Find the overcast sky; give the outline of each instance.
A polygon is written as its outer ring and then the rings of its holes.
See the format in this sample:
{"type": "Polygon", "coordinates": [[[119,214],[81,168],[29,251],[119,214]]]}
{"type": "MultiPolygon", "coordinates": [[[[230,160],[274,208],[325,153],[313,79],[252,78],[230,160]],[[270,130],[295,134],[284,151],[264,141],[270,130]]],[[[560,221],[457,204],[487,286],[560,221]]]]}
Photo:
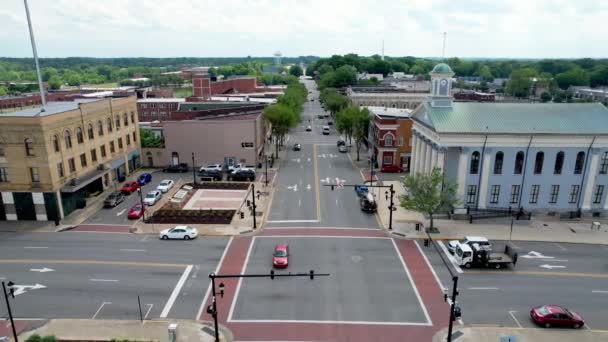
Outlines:
{"type": "MultiPolygon", "coordinates": [[[[471,57],[520,57],[535,58],[558,57],[608,57],[607,30],[608,0],[600,0],[391,0],[360,1],[354,0],[116,0],[29,0],[39,54],[43,57],[87,56],[97,57],[254,56],[269,56],[278,50],[285,56],[346,54],[352,52],[361,55],[380,54],[384,38],[386,56],[441,56],[443,31],[447,32],[446,56],[471,57]]],[[[23,0],[0,0],[0,56],[31,57],[31,52],[23,0]]]]}

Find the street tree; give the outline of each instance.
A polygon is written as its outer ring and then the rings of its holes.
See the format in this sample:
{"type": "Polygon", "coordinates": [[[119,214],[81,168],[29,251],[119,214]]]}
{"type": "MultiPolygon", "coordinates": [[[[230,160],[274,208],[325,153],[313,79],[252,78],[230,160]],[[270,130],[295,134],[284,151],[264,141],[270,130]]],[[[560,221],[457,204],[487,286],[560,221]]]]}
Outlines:
{"type": "Polygon", "coordinates": [[[405,193],[399,197],[401,207],[409,210],[413,210],[427,214],[430,220],[430,229],[434,229],[434,215],[438,212],[444,210],[450,210],[459,203],[456,197],[457,184],[444,179],[441,168],[434,168],[431,173],[426,174],[420,173],[413,175],[406,176],[403,181],[403,185],[405,189],[405,193]]]}
{"type": "Polygon", "coordinates": [[[282,144],[284,136],[288,133],[289,129],[297,124],[297,115],[289,106],[278,103],[273,105],[266,107],[263,114],[265,120],[267,120],[271,125],[271,134],[275,140],[275,158],[278,158],[278,152],[279,144],[282,144]]]}
{"type": "Polygon", "coordinates": [[[141,147],[144,148],[160,148],[164,147],[164,138],[161,136],[155,134],[149,130],[139,128],[140,133],[141,147]]]}
{"type": "Polygon", "coordinates": [[[298,77],[303,75],[303,71],[301,67],[298,65],[294,65],[289,68],[289,74],[290,74],[294,76],[298,77]]]}

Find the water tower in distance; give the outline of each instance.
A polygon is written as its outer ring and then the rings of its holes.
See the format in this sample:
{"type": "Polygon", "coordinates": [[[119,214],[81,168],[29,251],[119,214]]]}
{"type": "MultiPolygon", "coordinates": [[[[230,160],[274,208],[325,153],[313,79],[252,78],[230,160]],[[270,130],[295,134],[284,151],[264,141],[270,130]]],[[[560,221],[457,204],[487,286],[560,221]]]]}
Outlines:
{"type": "Polygon", "coordinates": [[[281,64],[281,60],[282,56],[281,52],[278,51],[274,53],[275,63],[276,66],[280,66],[281,64]]]}

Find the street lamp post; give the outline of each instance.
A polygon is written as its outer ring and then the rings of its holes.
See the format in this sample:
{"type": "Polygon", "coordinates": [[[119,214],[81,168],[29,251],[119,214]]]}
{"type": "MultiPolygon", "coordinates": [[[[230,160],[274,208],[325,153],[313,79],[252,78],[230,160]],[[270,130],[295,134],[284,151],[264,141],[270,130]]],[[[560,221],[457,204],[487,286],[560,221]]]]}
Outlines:
{"type": "Polygon", "coordinates": [[[253,218],[253,228],[254,230],[257,229],[256,218],[256,208],[255,199],[256,195],[255,190],[255,186],[253,182],[252,185],[252,192],[251,190],[252,196],[252,205],[251,209],[253,218]]]}
{"type": "Polygon", "coordinates": [[[137,188],[138,193],[140,198],[140,204],[142,208],[142,219],[145,223],[145,208],[143,200],[143,196],[142,193],[141,188],[137,188]]]}
{"type": "Polygon", "coordinates": [[[15,342],[18,342],[18,339],[16,330],[14,322],[11,308],[8,296],[10,295],[10,296],[14,298],[14,291],[12,287],[14,285],[13,283],[9,281],[5,286],[5,281],[2,281],[2,286],[8,312],[11,324],[13,336],[15,342]],[[7,292],[6,287],[7,284],[9,288],[9,292],[7,292]]]}
{"type": "Polygon", "coordinates": [[[394,194],[395,192],[393,188],[393,184],[391,184],[390,187],[389,191],[385,192],[385,197],[388,201],[388,193],[390,190],[390,196],[389,215],[389,225],[388,229],[391,230],[392,230],[392,226],[393,218],[392,220],[393,215],[394,205],[394,200],[393,202],[394,194]]]}
{"type": "Polygon", "coordinates": [[[193,179],[193,183],[195,184],[197,183],[196,178],[196,172],[195,161],[194,152],[192,152],[192,163],[193,179]]]}
{"type": "Polygon", "coordinates": [[[268,159],[269,159],[267,155],[265,155],[265,185],[267,188],[268,184],[268,159]]]}

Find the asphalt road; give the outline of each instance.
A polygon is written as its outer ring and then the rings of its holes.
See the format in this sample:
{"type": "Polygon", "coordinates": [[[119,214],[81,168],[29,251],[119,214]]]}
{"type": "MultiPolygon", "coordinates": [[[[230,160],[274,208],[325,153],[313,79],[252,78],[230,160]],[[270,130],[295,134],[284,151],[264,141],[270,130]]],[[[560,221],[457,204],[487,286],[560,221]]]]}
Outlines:
{"type": "MultiPolygon", "coordinates": [[[[573,244],[542,242],[526,242],[516,241],[515,245],[519,256],[516,266],[508,269],[498,270],[476,269],[459,274],[459,291],[458,302],[463,311],[462,321],[466,324],[496,324],[515,327],[534,327],[529,317],[529,310],[534,306],[548,304],[561,305],[578,312],[584,317],[590,329],[608,330],[608,317],[605,313],[608,302],[608,262],[605,257],[608,251],[608,247],[601,245],[573,244]],[[555,266],[552,268],[540,267],[543,265],[555,266]]],[[[422,248],[444,286],[451,291],[452,283],[450,275],[435,249],[431,246],[422,248]]]]}
{"type": "MultiPolygon", "coordinates": [[[[25,292],[14,299],[13,306],[15,317],[26,318],[76,318],[139,319],[139,309],[137,305],[137,295],[141,297],[142,309],[148,318],[159,318],[181,278],[183,278],[172,305],[168,305],[167,317],[189,319],[197,317],[198,310],[209,285],[208,274],[215,270],[228,241],[228,238],[201,238],[191,241],[161,241],[152,236],[142,236],[126,234],[113,234],[67,232],[27,234],[1,233],[0,238],[0,279],[20,285],[41,285],[45,288],[24,288],[25,292]]],[[[0,316],[6,316],[5,303],[0,304],[0,316]]]]}

